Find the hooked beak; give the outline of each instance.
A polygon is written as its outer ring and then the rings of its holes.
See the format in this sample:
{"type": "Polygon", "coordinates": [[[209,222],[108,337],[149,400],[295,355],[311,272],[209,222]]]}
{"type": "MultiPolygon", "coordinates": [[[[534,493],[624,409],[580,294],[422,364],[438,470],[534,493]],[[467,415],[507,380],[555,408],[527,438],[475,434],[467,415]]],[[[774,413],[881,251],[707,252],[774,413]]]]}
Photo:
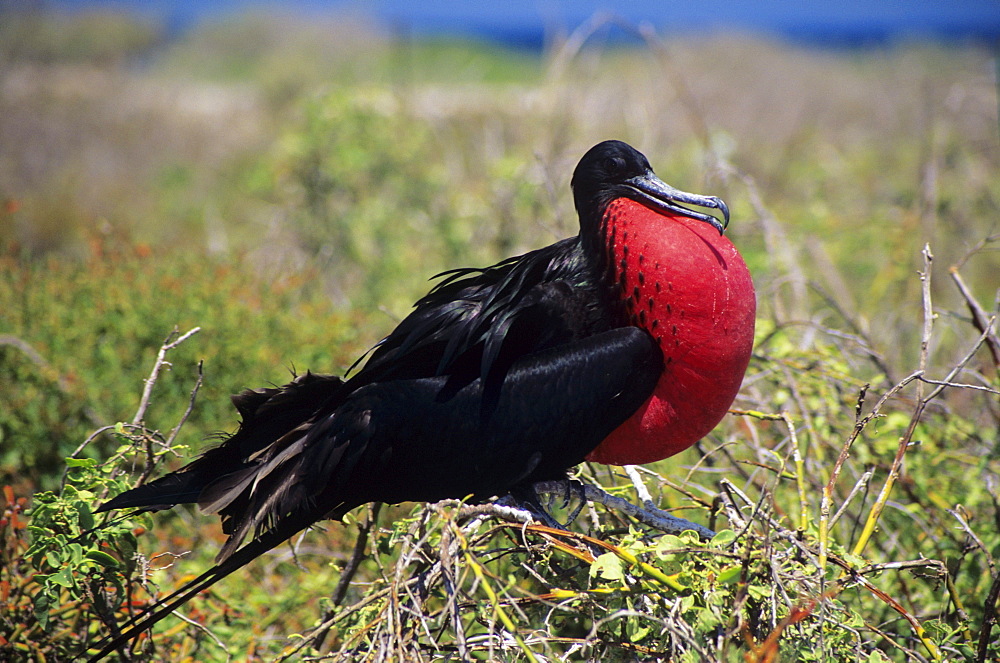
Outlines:
{"type": "Polygon", "coordinates": [[[643,175],[632,178],[623,182],[635,195],[636,200],[656,209],[673,214],[677,214],[709,223],[723,235],[731,217],[727,206],[719,197],[694,194],[681,191],[665,183],[650,170],[643,175]],[[715,216],[683,207],[680,203],[718,210],[721,214],[722,222],[715,216]]]}

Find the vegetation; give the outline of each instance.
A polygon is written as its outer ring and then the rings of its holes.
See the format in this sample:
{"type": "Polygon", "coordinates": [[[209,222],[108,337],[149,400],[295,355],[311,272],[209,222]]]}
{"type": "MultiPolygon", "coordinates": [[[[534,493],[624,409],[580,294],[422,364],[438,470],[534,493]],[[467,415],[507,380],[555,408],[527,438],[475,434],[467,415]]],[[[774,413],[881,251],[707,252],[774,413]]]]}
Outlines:
{"type": "MultiPolygon", "coordinates": [[[[59,30],[94,31],[93,50],[51,56],[41,42],[4,51],[0,79],[0,434],[0,605],[0,657],[12,660],[72,660],[124,619],[208,566],[223,537],[215,522],[187,510],[107,522],[92,511],[109,494],[182,462],[236,422],[226,394],[287,379],[290,370],[342,372],[401,317],[435,272],[463,264],[484,264],[576,232],[567,178],[582,151],[602,138],[621,137],[644,151],[667,182],[724,197],[734,211],[730,232],[755,275],[760,309],[755,357],[732,415],[693,450],[640,470],[641,485],[618,468],[583,466],[578,477],[637,503],[644,483],[656,504],[717,530],[713,540],[659,535],[611,508],[585,504],[570,533],[510,524],[462,503],[365,507],[340,524],[310,531],[200,596],[138,644],[134,660],[700,660],[989,661],[1000,656],[998,629],[1000,346],[996,333],[1000,143],[995,86],[987,53],[923,46],[846,55],[805,52],[747,39],[662,42],[635,50],[579,49],[583,30],[537,60],[473,44],[417,44],[342,22],[342,41],[313,26],[257,19],[203,28],[180,46],[130,39],[116,56],[101,39],[101,20],[87,17],[59,30]],[[136,49],[149,59],[143,69],[128,68],[136,49]]],[[[550,508],[565,519],[581,504],[557,498],[550,508]]]]}

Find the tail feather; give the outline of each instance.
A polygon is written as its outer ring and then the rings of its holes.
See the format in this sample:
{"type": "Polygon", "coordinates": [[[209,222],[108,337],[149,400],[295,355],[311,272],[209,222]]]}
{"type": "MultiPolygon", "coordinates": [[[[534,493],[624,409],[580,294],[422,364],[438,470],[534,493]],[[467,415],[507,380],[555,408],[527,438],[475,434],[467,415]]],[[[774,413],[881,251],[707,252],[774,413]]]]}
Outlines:
{"type": "Polygon", "coordinates": [[[343,392],[343,381],[338,377],[305,373],[282,387],[243,391],[232,399],[242,418],[239,430],[221,444],[179,470],[119,495],[100,506],[97,512],[131,508],[147,511],[164,509],[181,503],[198,503],[204,510],[222,514],[224,531],[230,536],[213,567],[128,621],[118,635],[106,638],[95,646],[101,650],[89,661],[99,661],[154,625],[196,595],[328,514],[329,509],[317,508],[298,482],[304,472],[302,448],[316,412],[324,408],[334,409],[343,392]],[[240,545],[252,528],[255,537],[244,545],[240,545]]]}
{"type": "Polygon", "coordinates": [[[96,663],[122,647],[128,642],[156,624],[199,593],[246,565],[319,519],[320,515],[312,513],[305,513],[283,520],[274,528],[243,546],[230,556],[137,615],[124,624],[124,629],[116,636],[108,636],[93,647],[100,647],[99,652],[88,659],[88,663],[96,663]]]}
{"type": "Polygon", "coordinates": [[[276,441],[286,436],[325,404],[337,400],[344,382],[338,376],[320,375],[307,372],[281,387],[245,391],[231,398],[242,418],[239,430],[219,446],[209,450],[196,460],[177,471],[121,494],[98,507],[97,512],[126,508],[140,508],[146,511],[161,510],[177,504],[203,502],[206,488],[223,481],[232,483],[248,468],[256,455],[263,453],[271,453],[276,441]]]}
{"type": "Polygon", "coordinates": [[[203,477],[195,472],[178,471],[127,491],[104,503],[95,510],[96,513],[125,508],[139,508],[143,511],[154,511],[166,509],[178,504],[191,503],[196,501],[201,490],[203,477]]]}

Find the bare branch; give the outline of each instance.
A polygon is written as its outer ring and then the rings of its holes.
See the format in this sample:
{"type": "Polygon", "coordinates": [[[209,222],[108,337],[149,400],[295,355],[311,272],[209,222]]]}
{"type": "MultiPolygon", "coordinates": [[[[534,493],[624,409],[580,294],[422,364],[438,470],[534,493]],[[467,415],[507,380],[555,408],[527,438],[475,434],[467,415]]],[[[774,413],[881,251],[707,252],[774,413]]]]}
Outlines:
{"type": "Polygon", "coordinates": [[[131,423],[138,425],[143,421],[150,402],[152,391],[161,370],[165,366],[169,368],[170,364],[165,359],[167,352],[175,348],[196,333],[200,332],[200,327],[195,327],[184,334],[175,338],[178,332],[177,327],[169,334],[157,353],[157,357],[149,377],[145,380],[145,384],[138,408],[131,423]]]}
{"type": "Polygon", "coordinates": [[[990,317],[975,297],[964,281],[956,265],[948,268],[952,278],[963,297],[972,316],[972,322],[976,329],[982,333],[988,332],[986,341],[996,368],[1000,371],[1000,337],[993,328],[993,323],[995,319],[990,317]]]}

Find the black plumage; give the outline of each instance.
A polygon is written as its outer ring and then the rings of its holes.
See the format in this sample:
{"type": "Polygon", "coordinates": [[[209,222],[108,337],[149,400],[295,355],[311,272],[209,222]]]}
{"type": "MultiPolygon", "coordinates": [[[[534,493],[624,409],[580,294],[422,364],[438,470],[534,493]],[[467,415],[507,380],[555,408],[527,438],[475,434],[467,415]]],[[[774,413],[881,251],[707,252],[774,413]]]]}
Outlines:
{"type": "Polygon", "coordinates": [[[182,469],[113,498],[99,510],[134,508],[154,510],[182,503],[196,503],[206,512],[220,514],[228,540],[219,555],[219,564],[161,603],[158,609],[105,648],[105,652],[169,612],[185,600],[317,520],[340,517],[365,502],[435,501],[446,498],[488,499],[548,479],[562,478],[648,398],[664,368],[659,347],[646,331],[629,325],[616,282],[611,278],[600,225],[606,204],[621,195],[711,222],[721,228],[715,218],[674,205],[676,200],[715,207],[727,214],[720,200],[702,197],[658,197],[642,184],[654,177],[645,158],[623,142],[607,141],[592,148],[579,163],[572,181],[581,234],[483,269],[451,270],[374,349],[362,368],[348,379],[306,373],[283,387],[246,391],[232,399],[243,421],[235,434],[182,469]]]}

